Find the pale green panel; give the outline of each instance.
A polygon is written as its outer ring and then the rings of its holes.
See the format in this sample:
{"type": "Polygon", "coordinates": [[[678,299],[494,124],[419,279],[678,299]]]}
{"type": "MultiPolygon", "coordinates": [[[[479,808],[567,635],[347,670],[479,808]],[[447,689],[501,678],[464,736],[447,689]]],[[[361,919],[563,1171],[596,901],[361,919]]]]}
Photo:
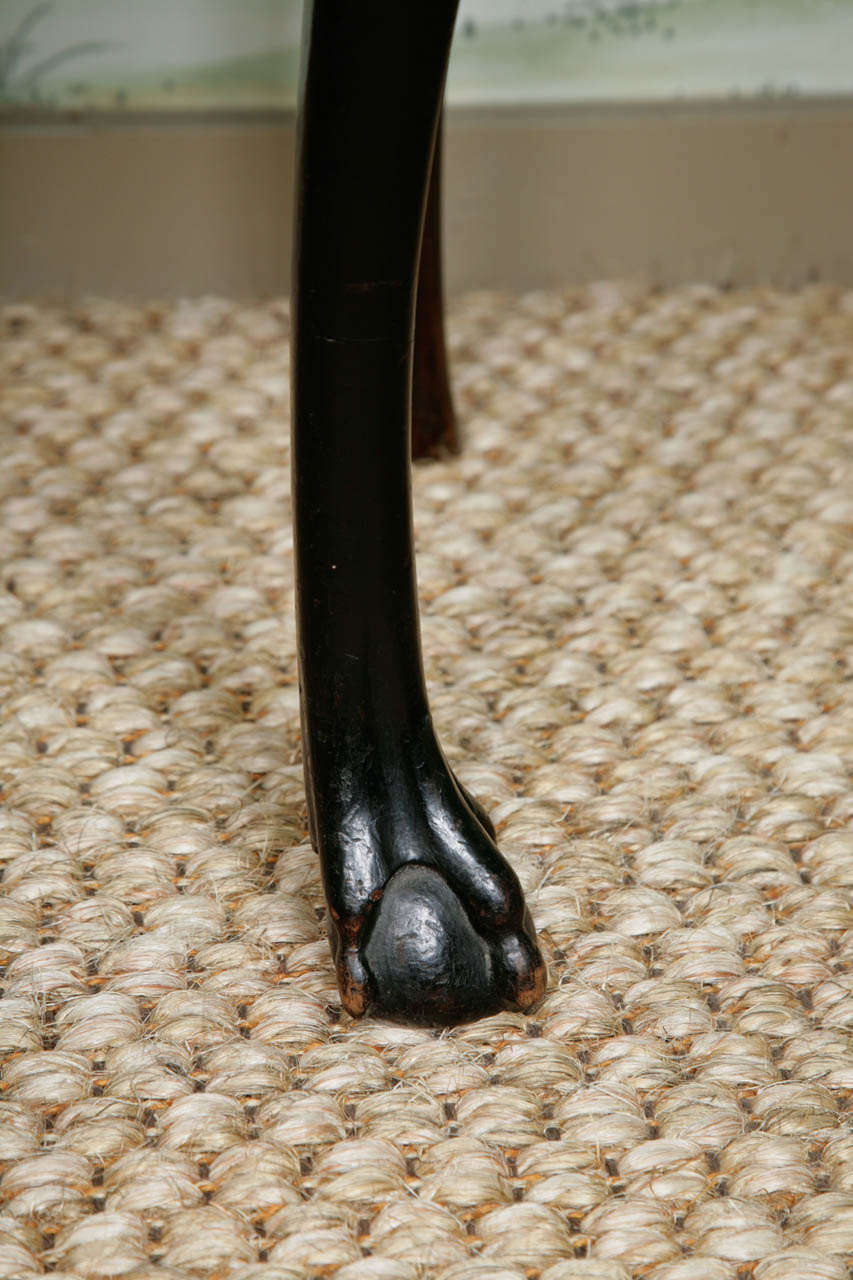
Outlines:
{"type": "Polygon", "coordinates": [[[151,110],[248,110],[286,108],[294,102],[301,22],[301,0],[53,0],[44,4],[25,0],[0,0],[0,102],[79,109],[108,108],[151,110]]]}
{"type": "MultiPolygon", "coordinates": [[[[462,0],[448,84],[450,102],[464,103],[646,100],[767,94],[833,94],[853,92],[853,0],[462,0]]],[[[9,108],[35,106],[63,109],[182,110],[260,110],[289,108],[295,100],[302,0],[0,0],[0,102],[9,108]]]]}
{"type": "Polygon", "coordinates": [[[659,100],[769,94],[833,94],[853,92],[853,0],[632,0],[525,0],[462,0],[450,80],[451,97],[458,102],[489,102],[659,100]]]}

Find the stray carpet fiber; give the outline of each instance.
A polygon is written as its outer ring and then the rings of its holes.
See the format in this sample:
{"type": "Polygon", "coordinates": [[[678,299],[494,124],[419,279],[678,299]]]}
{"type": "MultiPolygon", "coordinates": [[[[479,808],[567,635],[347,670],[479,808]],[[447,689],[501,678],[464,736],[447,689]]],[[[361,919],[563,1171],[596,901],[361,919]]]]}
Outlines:
{"type": "Polygon", "coordinates": [[[466,444],[460,457],[417,467],[415,493],[426,666],[436,721],[454,768],[489,809],[528,894],[550,967],[550,992],[533,1016],[506,1014],[439,1035],[342,1015],[326,945],[319,868],[308,842],[300,763],[289,506],[287,305],[8,306],[3,313],[0,533],[1,786],[0,1275],[195,1280],[843,1280],[853,1259],[853,974],[853,681],[853,294],[822,287],[791,294],[603,285],[561,293],[465,296],[449,315],[455,391],[466,444]]]}

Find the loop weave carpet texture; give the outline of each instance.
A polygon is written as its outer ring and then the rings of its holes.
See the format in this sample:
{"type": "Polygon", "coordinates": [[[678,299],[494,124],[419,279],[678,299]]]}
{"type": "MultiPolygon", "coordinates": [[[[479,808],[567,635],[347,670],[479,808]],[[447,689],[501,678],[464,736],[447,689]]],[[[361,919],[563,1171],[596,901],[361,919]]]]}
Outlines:
{"type": "Polygon", "coordinates": [[[853,294],[818,286],[795,294],[603,285],[559,293],[465,296],[450,309],[450,336],[464,454],[416,468],[415,493],[426,666],[436,723],[459,777],[488,808],[528,895],[550,966],[550,993],[533,1017],[506,1014],[441,1035],[342,1015],[325,940],[319,867],[307,840],[300,762],[289,510],[287,304],[9,306],[2,311],[0,522],[0,785],[0,957],[5,963],[0,1014],[0,1277],[267,1280],[844,1280],[853,1257],[851,886],[853,882],[853,294]]]}

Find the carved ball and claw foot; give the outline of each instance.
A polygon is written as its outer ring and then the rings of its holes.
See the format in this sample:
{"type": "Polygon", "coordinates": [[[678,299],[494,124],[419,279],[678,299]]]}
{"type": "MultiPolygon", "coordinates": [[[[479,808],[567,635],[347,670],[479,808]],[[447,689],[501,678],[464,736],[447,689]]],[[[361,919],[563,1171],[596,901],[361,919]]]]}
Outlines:
{"type": "Polygon", "coordinates": [[[432,437],[453,444],[442,331],[435,152],[444,81],[457,0],[314,0],[307,8],[299,123],[292,343],[294,539],[304,762],[312,838],[322,863],[331,943],[344,1008],[353,1016],[369,1013],[409,1023],[447,1026],[506,1009],[529,1010],[544,993],[545,970],[518,879],[496,847],[491,822],[453,776],[431,726],[423,673],[413,549],[410,465],[412,379],[415,368],[416,422],[429,423],[432,437]],[[433,172],[433,200],[426,201],[433,172]]]}
{"type": "Polygon", "coordinates": [[[547,978],[535,931],[515,873],[495,847],[493,826],[482,809],[458,783],[427,728],[423,742],[410,746],[407,764],[417,761],[417,768],[391,776],[351,799],[341,823],[318,841],[326,880],[329,934],[343,1006],[354,1017],[365,1013],[414,1024],[450,1025],[483,1017],[505,1008],[526,1011],[540,1001],[547,978]]]}

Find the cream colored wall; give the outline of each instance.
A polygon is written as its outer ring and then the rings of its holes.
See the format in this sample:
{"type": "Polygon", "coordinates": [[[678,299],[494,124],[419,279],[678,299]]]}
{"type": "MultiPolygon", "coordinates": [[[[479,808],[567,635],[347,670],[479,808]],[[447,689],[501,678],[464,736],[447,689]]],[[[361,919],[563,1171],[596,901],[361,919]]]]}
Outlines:
{"type": "MultiPolygon", "coordinates": [[[[477,287],[520,289],[605,277],[632,276],[663,283],[697,279],[737,283],[761,281],[790,286],[816,277],[853,285],[853,104],[849,99],[735,104],[451,110],[447,124],[446,205],[448,291],[477,287]]],[[[0,294],[6,297],[100,295],[143,297],[217,293],[243,297],[285,292],[289,282],[293,147],[292,120],[238,124],[177,122],[0,128],[0,294]]]]}

